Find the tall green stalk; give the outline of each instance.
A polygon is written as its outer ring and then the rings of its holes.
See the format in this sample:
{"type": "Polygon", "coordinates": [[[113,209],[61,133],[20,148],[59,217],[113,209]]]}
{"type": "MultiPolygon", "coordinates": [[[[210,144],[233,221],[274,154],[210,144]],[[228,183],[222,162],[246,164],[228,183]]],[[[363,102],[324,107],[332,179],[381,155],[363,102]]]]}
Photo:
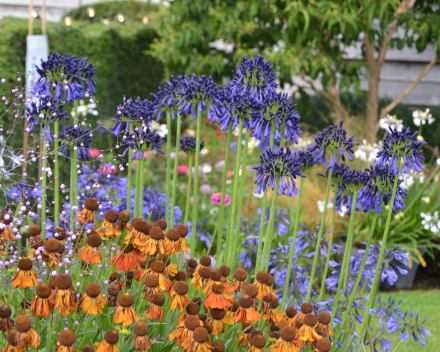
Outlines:
{"type": "Polygon", "coordinates": [[[345,267],[344,272],[344,291],[347,292],[348,283],[349,279],[349,271],[350,263],[351,251],[353,242],[354,220],[356,202],[358,193],[357,189],[354,190],[354,191],[351,208],[351,212],[350,216],[348,233],[346,245],[348,248],[348,256],[345,267]]]}
{"type": "Polygon", "coordinates": [[[74,229],[74,213],[73,209],[74,203],[74,172],[75,166],[73,157],[71,157],[70,162],[70,170],[71,168],[70,177],[70,192],[69,196],[70,200],[70,230],[73,231],[74,229]]]}
{"type": "Polygon", "coordinates": [[[217,235],[217,256],[219,256],[221,251],[222,244],[223,238],[223,232],[224,224],[223,226],[224,218],[225,203],[226,187],[227,175],[229,160],[230,150],[230,146],[232,139],[232,125],[230,124],[228,128],[227,137],[225,158],[224,161],[224,166],[222,180],[222,186],[221,191],[222,197],[216,225],[217,235]]]}
{"type": "Polygon", "coordinates": [[[47,165],[47,152],[46,141],[44,140],[45,136],[43,136],[42,165],[44,172],[42,172],[42,178],[43,176],[42,185],[42,197],[41,220],[41,229],[43,234],[44,240],[46,237],[46,231],[45,233],[46,226],[45,221],[46,223],[46,199],[47,177],[47,173],[46,169],[47,165]]]}
{"type": "MultiPolygon", "coordinates": [[[[344,286],[345,275],[345,271],[346,267],[348,272],[351,254],[351,247],[349,239],[351,230],[353,223],[354,215],[355,211],[352,211],[350,216],[348,234],[345,248],[342,262],[338,285],[333,306],[332,311],[331,321],[333,322],[335,316],[339,301],[340,293],[344,286]]],[[[352,210],[354,209],[356,200],[357,197],[353,197],[352,202],[352,210]]],[[[355,195],[357,196],[357,191],[355,195]]]]}
{"type": "MultiPolygon", "coordinates": [[[[130,214],[131,212],[131,188],[132,168],[132,150],[133,149],[129,148],[128,153],[128,165],[127,184],[127,210],[130,214]]],[[[130,136],[132,131],[130,122],[126,122],[130,124],[129,131],[129,136],[130,136]]]]}
{"type": "MultiPolygon", "coordinates": [[[[266,272],[268,269],[270,258],[270,250],[271,248],[274,229],[275,211],[278,192],[280,180],[280,176],[277,176],[274,189],[271,206],[268,224],[265,237],[265,243],[263,253],[263,258],[264,268],[266,272]]],[[[266,192],[269,190],[267,188],[266,192]]]]}
{"type": "Polygon", "coordinates": [[[175,151],[174,167],[173,174],[172,192],[171,201],[172,202],[171,207],[170,227],[174,227],[175,226],[174,221],[175,210],[174,210],[176,202],[177,177],[178,162],[179,158],[180,145],[181,123],[181,116],[178,112],[177,119],[176,144],[175,151]]]}
{"type": "MultiPolygon", "coordinates": [[[[297,234],[299,227],[299,222],[301,210],[301,204],[303,187],[304,179],[300,178],[299,194],[296,200],[296,208],[293,235],[289,256],[289,260],[288,262],[286,278],[283,292],[283,296],[281,304],[281,311],[284,311],[287,298],[288,291],[291,274],[291,270],[294,256],[297,234]]],[[[296,303],[299,304],[299,302],[296,303]]]]}
{"type": "Polygon", "coordinates": [[[324,272],[323,272],[320,291],[319,295],[318,302],[320,302],[325,292],[325,280],[327,276],[329,261],[332,253],[331,252],[333,242],[334,232],[335,217],[336,211],[336,201],[338,190],[338,183],[335,184],[334,191],[333,208],[331,224],[330,236],[327,251],[327,256],[325,264],[324,272]]]}
{"type": "Polygon", "coordinates": [[[196,145],[195,156],[195,169],[194,178],[193,201],[194,205],[192,211],[192,228],[191,243],[190,250],[193,257],[195,254],[195,242],[197,223],[197,206],[195,206],[198,201],[199,181],[198,177],[199,171],[200,149],[201,140],[201,129],[202,117],[200,114],[197,119],[196,145]]]}
{"type": "Polygon", "coordinates": [[[330,168],[328,175],[328,179],[325,199],[323,212],[322,214],[320,226],[316,245],[314,259],[311,273],[310,278],[309,285],[305,302],[309,302],[313,285],[316,269],[318,263],[318,259],[320,251],[320,247],[323,233],[325,226],[325,219],[328,203],[331,186],[332,178],[333,168],[330,168]]]}
{"type": "Polygon", "coordinates": [[[139,196],[139,217],[143,217],[143,202],[144,196],[143,198],[144,192],[143,194],[144,190],[144,162],[145,164],[144,157],[144,153],[142,150],[142,158],[140,161],[139,169],[140,175],[140,182],[139,187],[140,191],[139,196]]]}
{"type": "MultiPolygon", "coordinates": [[[[139,215],[139,200],[141,191],[140,188],[140,182],[141,176],[140,178],[141,172],[140,171],[141,164],[140,160],[137,161],[136,178],[135,198],[134,211],[134,217],[140,216],[139,215]]],[[[138,152],[142,152],[141,150],[138,152]]]]}
{"type": "MultiPolygon", "coordinates": [[[[260,222],[260,226],[259,228],[260,230],[258,242],[256,264],[256,271],[254,272],[259,272],[261,268],[262,260],[263,260],[261,255],[263,242],[263,239],[261,235],[263,230],[265,219],[266,210],[267,202],[267,193],[265,189],[264,191],[262,208],[260,222]]],[[[276,124],[272,123],[271,127],[270,148],[273,149],[275,130],[276,132],[276,124]]]]}
{"type": "MultiPolygon", "coordinates": [[[[371,293],[375,292],[378,288],[380,281],[379,275],[381,272],[381,267],[383,263],[383,259],[388,237],[390,225],[391,218],[393,211],[393,207],[395,200],[399,178],[397,174],[394,180],[392,198],[389,204],[389,209],[386,222],[385,228],[378,260],[375,272],[373,283],[371,289],[371,293]]],[[[360,329],[359,336],[361,337],[365,330],[368,319],[367,318],[370,310],[373,307],[375,299],[368,299],[367,307],[364,313],[362,324],[360,329]]],[[[399,156],[398,162],[397,169],[400,170],[401,163],[401,159],[399,156]]]]}
{"type": "Polygon", "coordinates": [[[243,131],[243,125],[244,121],[241,117],[239,127],[239,134],[238,138],[237,147],[236,162],[234,172],[234,184],[232,198],[232,204],[230,205],[230,209],[228,227],[226,246],[225,252],[227,260],[227,264],[229,267],[232,260],[231,248],[233,239],[232,240],[234,229],[234,223],[235,218],[234,213],[237,202],[238,189],[239,183],[239,175],[241,156],[242,143],[243,131]]]}
{"type": "Polygon", "coordinates": [[[240,187],[238,202],[238,207],[236,215],[235,237],[235,241],[234,246],[232,249],[233,254],[232,259],[235,261],[230,264],[234,271],[236,267],[236,259],[239,252],[239,249],[241,245],[240,240],[240,230],[242,210],[243,203],[244,185],[246,177],[246,168],[247,160],[248,146],[250,135],[250,129],[247,129],[245,137],[245,142],[243,152],[241,172],[240,187]]]}
{"type": "MultiPolygon", "coordinates": [[[[185,208],[184,219],[183,225],[187,226],[189,215],[190,200],[191,196],[192,175],[193,156],[189,155],[188,177],[187,190],[186,204],[185,208]]],[[[179,270],[181,270],[183,265],[183,252],[180,256],[179,270]]]]}
{"type": "Polygon", "coordinates": [[[170,156],[171,150],[171,110],[167,109],[166,112],[167,127],[168,131],[167,138],[166,163],[166,217],[166,221],[168,225],[168,226],[172,226],[169,221],[170,221],[170,208],[169,204],[170,196],[170,187],[171,165],[171,160],[170,156]]]}
{"type": "Polygon", "coordinates": [[[58,137],[59,133],[59,121],[54,121],[54,133],[57,137],[54,140],[54,160],[56,160],[54,167],[54,173],[55,177],[54,188],[55,203],[54,208],[54,224],[56,228],[59,222],[60,208],[60,191],[59,193],[60,185],[60,177],[59,166],[58,151],[59,145],[58,141],[59,141],[58,137]]]}
{"type": "MultiPolygon", "coordinates": [[[[79,196],[78,175],[76,165],[78,162],[78,151],[74,149],[73,154],[73,168],[71,171],[73,174],[74,194],[74,198],[71,202],[76,205],[75,206],[76,211],[78,211],[79,202],[78,197],[79,196]]],[[[77,124],[79,123],[78,114],[78,100],[74,100],[74,123],[77,124]]],[[[74,215],[74,221],[76,220],[75,213],[74,215]]]]}
{"type": "MultiPolygon", "coordinates": [[[[373,219],[370,229],[368,237],[367,244],[361,264],[358,276],[354,285],[351,291],[348,302],[347,308],[342,316],[342,325],[336,334],[334,341],[338,341],[340,336],[347,325],[350,321],[348,318],[349,313],[353,303],[356,296],[357,290],[359,286],[363,271],[365,267],[369,252],[370,247],[371,245],[374,232],[377,221],[378,213],[375,213],[373,219]]],[[[332,318],[330,326],[334,323],[332,318]]],[[[337,310],[337,306],[332,308],[337,310]]]]}

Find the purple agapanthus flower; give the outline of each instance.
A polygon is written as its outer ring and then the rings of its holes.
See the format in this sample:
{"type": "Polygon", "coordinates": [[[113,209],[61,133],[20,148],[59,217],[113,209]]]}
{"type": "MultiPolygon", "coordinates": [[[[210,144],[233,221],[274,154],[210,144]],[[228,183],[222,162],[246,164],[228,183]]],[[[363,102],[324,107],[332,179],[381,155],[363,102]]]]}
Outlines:
{"type": "Polygon", "coordinates": [[[150,124],[153,115],[152,104],[148,99],[141,100],[139,96],[135,101],[131,98],[127,99],[124,95],[123,99],[123,103],[117,106],[117,115],[111,119],[115,120],[114,121],[114,125],[112,127],[112,135],[118,135],[122,133],[129,133],[130,129],[134,129],[138,125],[142,123],[150,124]]]}
{"type": "Polygon", "coordinates": [[[338,154],[344,162],[345,160],[345,155],[351,162],[353,159],[353,152],[352,148],[359,143],[353,142],[354,136],[347,138],[347,131],[341,127],[344,125],[341,119],[339,127],[336,125],[331,126],[326,130],[319,132],[318,136],[312,136],[315,140],[316,144],[308,148],[309,151],[315,154],[315,162],[321,162],[323,165],[328,163],[328,168],[332,168],[338,161],[338,154]],[[330,153],[330,161],[326,160],[326,152],[330,153]]]}
{"type": "Polygon", "coordinates": [[[91,133],[89,129],[84,130],[83,128],[76,125],[70,125],[65,128],[59,135],[61,146],[59,151],[65,155],[65,160],[67,161],[69,157],[70,153],[73,148],[77,148],[79,160],[91,160],[92,156],[90,152],[90,143],[92,142],[92,138],[91,133]]]}
{"type": "MultiPolygon", "coordinates": [[[[388,281],[389,284],[392,285],[397,281],[398,277],[398,273],[405,275],[407,274],[407,270],[403,269],[410,267],[409,261],[410,255],[405,248],[400,248],[396,245],[392,250],[388,248],[385,249],[383,259],[383,272],[381,277],[381,281],[388,281]]],[[[374,271],[377,266],[377,262],[379,258],[380,252],[382,245],[382,241],[380,241],[378,245],[371,245],[369,250],[366,268],[370,268],[374,271]]],[[[364,250],[359,250],[359,254],[363,255],[364,250]]]]}
{"type": "MultiPolygon", "coordinates": [[[[199,222],[196,223],[196,227],[197,241],[200,241],[204,243],[206,247],[210,248],[213,236],[206,228],[207,222],[206,218],[205,220],[204,218],[201,223],[199,222]]],[[[192,222],[188,221],[187,225],[188,229],[188,234],[186,238],[190,240],[192,233],[192,222]]]]}
{"type": "Polygon", "coordinates": [[[380,295],[376,301],[379,307],[374,308],[375,313],[377,313],[379,317],[378,322],[380,326],[385,325],[388,331],[393,331],[399,324],[399,320],[403,319],[404,315],[401,313],[400,308],[401,301],[397,303],[390,295],[388,301],[388,302],[382,300],[380,295]]]}
{"type": "Polygon", "coordinates": [[[341,211],[343,206],[348,209],[347,213],[351,215],[351,210],[354,193],[355,189],[358,192],[355,204],[355,210],[358,211],[360,210],[360,199],[361,195],[359,191],[367,185],[370,179],[370,176],[368,172],[357,170],[349,170],[345,172],[339,185],[338,192],[335,203],[337,211],[341,211]]]}
{"type": "Polygon", "coordinates": [[[403,168],[401,171],[403,174],[408,174],[412,170],[415,172],[420,172],[424,167],[421,161],[426,159],[422,156],[423,152],[420,147],[427,142],[423,141],[417,143],[417,136],[418,132],[412,134],[409,128],[403,128],[401,132],[398,131],[389,127],[390,133],[386,135],[382,149],[378,152],[377,156],[379,159],[375,164],[382,167],[388,166],[394,173],[398,174],[400,172],[397,167],[399,158],[403,158],[403,168]]]}
{"type": "Polygon", "coordinates": [[[178,87],[178,95],[180,99],[177,104],[180,108],[179,112],[187,116],[191,115],[191,118],[196,119],[201,112],[207,107],[208,112],[208,119],[213,119],[212,112],[214,104],[222,104],[218,99],[220,90],[217,88],[215,83],[210,76],[208,79],[205,75],[199,77],[194,74],[190,77],[185,76],[181,81],[178,87]]]}
{"type": "MultiPolygon", "coordinates": [[[[187,137],[189,136],[180,139],[180,145],[182,150],[188,155],[195,155],[196,153],[196,143],[197,141],[195,137],[187,137]]],[[[203,148],[204,146],[204,142],[203,140],[200,144],[200,152],[203,148]]]]}
{"type": "Polygon", "coordinates": [[[121,156],[124,157],[130,148],[134,150],[132,157],[132,159],[142,160],[144,151],[155,150],[162,154],[165,153],[161,150],[163,143],[163,141],[160,136],[156,132],[156,130],[151,130],[147,126],[142,128],[136,128],[127,136],[124,135],[123,140],[123,144],[120,146],[126,148],[121,156]]]}
{"type": "Polygon", "coordinates": [[[301,151],[301,150],[297,152],[298,160],[298,162],[302,165],[301,167],[301,171],[303,172],[311,168],[312,168],[315,163],[313,154],[311,152],[307,151],[301,151]]]}
{"type": "Polygon", "coordinates": [[[183,78],[184,77],[180,76],[176,79],[171,75],[170,81],[169,79],[163,89],[160,86],[156,94],[151,94],[153,98],[152,109],[153,116],[155,116],[157,121],[163,118],[165,118],[167,110],[171,112],[171,116],[174,121],[175,117],[175,112],[180,109],[178,105],[180,100],[179,91],[181,90],[181,86],[183,78]]]}
{"type": "Polygon", "coordinates": [[[3,195],[8,198],[12,199],[16,202],[20,202],[22,199],[27,200],[31,198],[36,199],[42,196],[42,186],[32,186],[28,185],[28,181],[26,179],[24,183],[14,182],[11,186],[13,187],[6,187],[8,192],[3,195]]]}
{"type": "MultiPolygon", "coordinates": [[[[280,235],[278,236],[283,236],[288,233],[289,229],[290,222],[287,217],[289,214],[282,208],[278,209],[275,209],[274,221],[275,231],[280,235]]],[[[259,216],[255,221],[257,222],[255,224],[257,233],[260,233],[259,227],[261,218],[262,210],[260,207],[257,212],[259,216]]],[[[265,217],[264,226],[267,227],[269,222],[269,215],[266,211],[265,217]]]]}
{"type": "Polygon", "coordinates": [[[263,95],[261,100],[254,100],[253,108],[251,112],[251,121],[253,136],[261,140],[271,139],[271,129],[273,125],[275,129],[274,138],[278,142],[283,137],[293,143],[298,143],[297,137],[299,137],[303,134],[299,126],[300,116],[295,110],[296,104],[291,104],[291,98],[285,93],[278,93],[271,89],[267,94],[263,95]]]}
{"type": "Polygon", "coordinates": [[[419,314],[412,311],[408,314],[408,311],[406,311],[403,318],[403,322],[394,328],[391,333],[401,330],[399,336],[403,342],[409,339],[411,333],[415,342],[419,342],[421,345],[426,346],[426,341],[427,337],[431,332],[422,326],[427,320],[427,317],[420,324],[418,320],[419,318],[419,314]]]}
{"type": "Polygon", "coordinates": [[[297,155],[294,153],[287,147],[285,151],[281,148],[276,152],[269,148],[266,152],[260,155],[260,165],[252,168],[258,171],[257,177],[254,183],[258,185],[256,192],[260,194],[266,192],[268,185],[275,191],[276,181],[279,177],[279,182],[278,195],[284,194],[288,196],[296,195],[300,192],[296,187],[295,180],[297,176],[301,177],[305,177],[301,172],[301,164],[299,163],[297,155]]]}
{"type": "Polygon", "coordinates": [[[88,58],[78,59],[74,56],[70,57],[66,53],[65,57],[54,52],[45,61],[41,59],[41,68],[36,66],[37,72],[39,76],[33,85],[32,89],[36,97],[47,97],[53,94],[56,103],[64,101],[71,102],[82,97],[86,94],[95,94],[95,88],[97,85],[93,78],[96,71],[93,64],[87,64],[88,58]],[[68,93],[64,100],[64,92],[68,93]]]}
{"type": "Polygon", "coordinates": [[[244,93],[251,96],[254,99],[261,100],[264,94],[275,89],[278,85],[275,81],[275,74],[272,70],[274,65],[270,65],[270,60],[265,62],[263,56],[256,54],[255,55],[254,59],[249,59],[243,56],[243,63],[237,67],[237,71],[233,71],[234,75],[232,86],[232,90],[235,94],[237,92],[241,94],[244,93]]]}
{"type": "Polygon", "coordinates": [[[56,104],[54,99],[52,96],[50,96],[33,101],[25,107],[26,113],[26,118],[28,121],[28,127],[26,128],[26,132],[31,133],[33,132],[35,127],[41,123],[43,128],[44,133],[44,137],[46,141],[53,141],[50,128],[51,124],[57,121],[62,121],[68,119],[67,112],[68,111],[64,111],[64,104],[56,104]]]}
{"type": "MultiPolygon", "coordinates": [[[[334,321],[338,324],[342,324],[342,317],[348,308],[349,299],[347,293],[343,290],[341,290],[342,295],[340,296],[334,317],[334,321]]],[[[363,319],[363,312],[360,310],[365,310],[365,306],[362,304],[362,300],[366,299],[362,297],[360,298],[356,298],[353,302],[351,307],[349,307],[351,312],[352,312],[353,316],[357,321],[361,323],[363,319]]],[[[321,302],[316,303],[316,306],[320,312],[322,311],[326,311],[332,314],[333,307],[335,300],[335,296],[331,296],[333,297],[329,299],[321,302]]]]}
{"type": "MultiPolygon", "coordinates": [[[[387,167],[382,167],[375,165],[377,166],[370,166],[370,169],[366,169],[366,171],[369,175],[369,179],[365,186],[359,191],[359,200],[365,212],[373,210],[377,213],[382,213],[382,205],[388,205],[391,201],[396,174],[387,167]]],[[[407,193],[399,186],[404,180],[398,180],[397,190],[393,207],[393,214],[398,210],[405,208],[405,204],[403,198],[407,198],[407,193]]]]}
{"type": "Polygon", "coordinates": [[[393,346],[389,339],[383,337],[384,329],[383,327],[376,330],[375,330],[370,327],[370,331],[367,335],[367,340],[365,344],[367,346],[371,344],[373,348],[373,352],[389,352],[392,348],[393,346]]]}
{"type": "Polygon", "coordinates": [[[87,187],[96,189],[99,198],[109,194],[120,197],[126,189],[127,178],[117,177],[114,172],[115,168],[111,163],[104,163],[97,168],[95,164],[92,169],[85,165],[82,168],[82,172],[79,176],[78,179],[80,187],[86,189],[87,187]]]}

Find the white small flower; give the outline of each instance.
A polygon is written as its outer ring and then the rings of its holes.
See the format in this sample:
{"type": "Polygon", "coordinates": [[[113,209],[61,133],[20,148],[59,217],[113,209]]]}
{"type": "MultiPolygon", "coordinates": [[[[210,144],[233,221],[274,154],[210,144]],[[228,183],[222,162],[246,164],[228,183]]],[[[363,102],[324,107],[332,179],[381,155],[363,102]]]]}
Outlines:
{"type": "Polygon", "coordinates": [[[430,204],[430,197],[421,197],[422,202],[424,202],[426,204],[430,204]]]}
{"type": "Polygon", "coordinates": [[[388,132],[389,132],[389,127],[393,128],[399,132],[401,132],[404,126],[403,125],[403,120],[401,120],[397,119],[396,115],[391,115],[387,114],[385,118],[381,119],[380,118],[379,124],[380,122],[380,127],[388,132]]]}
{"type": "Polygon", "coordinates": [[[256,198],[262,198],[264,196],[264,192],[258,193],[260,192],[254,191],[253,194],[256,198]]]}
{"type": "Polygon", "coordinates": [[[422,226],[423,224],[425,230],[429,230],[435,234],[440,232],[440,221],[438,211],[437,211],[432,214],[430,212],[426,213],[421,213],[422,221],[422,226]]]}
{"type": "Polygon", "coordinates": [[[426,124],[431,125],[435,120],[430,113],[430,109],[426,109],[425,111],[419,110],[414,111],[412,115],[413,115],[413,121],[416,126],[424,125],[426,124]]]}
{"type": "MultiPolygon", "coordinates": [[[[319,212],[322,213],[323,213],[324,209],[325,201],[322,201],[318,200],[317,203],[319,212]]],[[[333,208],[333,203],[328,203],[327,205],[327,209],[333,208]]]]}

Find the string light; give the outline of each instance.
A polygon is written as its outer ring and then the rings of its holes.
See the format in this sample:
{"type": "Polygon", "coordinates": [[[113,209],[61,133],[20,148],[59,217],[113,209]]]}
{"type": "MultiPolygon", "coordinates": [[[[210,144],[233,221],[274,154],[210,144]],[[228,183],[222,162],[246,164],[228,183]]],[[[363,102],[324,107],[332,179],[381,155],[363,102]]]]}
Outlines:
{"type": "Polygon", "coordinates": [[[72,22],[72,18],[70,16],[66,16],[68,17],[65,17],[64,21],[66,25],[67,26],[71,26],[72,22]]]}
{"type": "Polygon", "coordinates": [[[144,25],[147,25],[149,22],[149,18],[148,17],[144,17],[143,20],[142,19],[144,25]]]}
{"type": "Polygon", "coordinates": [[[126,20],[125,19],[123,15],[121,14],[119,14],[116,16],[119,22],[122,23],[126,20]]]}

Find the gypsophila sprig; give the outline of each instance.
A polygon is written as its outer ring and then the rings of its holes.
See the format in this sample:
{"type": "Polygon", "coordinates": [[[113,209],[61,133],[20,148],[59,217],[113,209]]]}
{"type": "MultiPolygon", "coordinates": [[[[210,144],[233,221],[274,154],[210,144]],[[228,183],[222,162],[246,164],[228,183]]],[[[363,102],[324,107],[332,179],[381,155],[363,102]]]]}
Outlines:
{"type": "Polygon", "coordinates": [[[275,81],[275,74],[272,70],[274,65],[270,65],[270,60],[265,62],[263,56],[256,54],[255,55],[254,59],[249,59],[243,56],[243,63],[237,67],[237,71],[233,71],[234,75],[232,86],[233,92],[244,93],[258,100],[262,99],[263,94],[275,89],[278,85],[275,81]]]}
{"type": "Polygon", "coordinates": [[[417,140],[417,132],[412,134],[409,128],[403,128],[401,132],[390,127],[389,132],[384,141],[382,150],[377,153],[379,159],[375,164],[383,167],[387,166],[395,173],[401,173],[406,174],[411,173],[412,169],[415,172],[420,172],[424,166],[421,161],[424,160],[423,151],[419,149],[423,144],[427,143],[423,141],[419,142],[417,140]],[[400,172],[397,167],[399,158],[403,158],[403,168],[400,172]]]}
{"type": "Polygon", "coordinates": [[[353,152],[352,148],[359,143],[353,142],[354,136],[347,138],[347,131],[341,127],[344,125],[341,119],[339,127],[336,125],[331,126],[326,130],[319,133],[317,137],[313,136],[316,144],[307,149],[315,154],[315,162],[321,162],[323,165],[328,163],[327,167],[330,168],[334,166],[338,161],[338,154],[344,162],[345,160],[345,155],[351,162],[353,159],[353,152]],[[326,161],[326,153],[330,152],[330,160],[326,161]]]}
{"type": "Polygon", "coordinates": [[[260,155],[260,165],[252,168],[258,171],[257,177],[254,183],[258,185],[257,189],[254,193],[261,193],[266,191],[268,185],[274,190],[280,195],[282,194],[290,196],[299,194],[295,180],[297,176],[301,177],[305,177],[301,172],[301,165],[296,154],[294,153],[287,147],[285,150],[281,148],[276,152],[269,148],[268,148],[266,152],[260,155]],[[278,177],[280,180],[279,189],[275,190],[276,180],[278,177]]]}
{"type": "Polygon", "coordinates": [[[46,61],[41,60],[41,67],[36,66],[39,76],[32,88],[36,97],[47,97],[54,94],[55,103],[64,101],[69,102],[81,98],[87,94],[95,94],[95,88],[97,85],[93,78],[96,71],[93,64],[87,64],[88,58],[77,59],[75,55],[70,58],[67,53],[65,56],[53,52],[46,61]],[[64,92],[68,95],[64,99],[64,92]]]}
{"type": "Polygon", "coordinates": [[[68,119],[67,112],[68,111],[64,111],[64,104],[56,104],[53,96],[47,96],[47,97],[32,101],[32,102],[25,107],[26,111],[26,118],[29,123],[26,132],[32,134],[35,128],[41,123],[43,129],[44,139],[47,141],[53,141],[51,134],[51,125],[56,121],[62,121],[68,119]]]}
{"type": "MultiPolygon", "coordinates": [[[[189,136],[180,139],[180,144],[183,151],[188,155],[195,155],[196,151],[196,138],[194,137],[187,137],[189,136]]],[[[203,140],[200,144],[200,150],[202,150],[204,146],[204,142],[203,140]]]]}
{"type": "Polygon", "coordinates": [[[251,120],[253,135],[257,138],[261,140],[269,139],[271,135],[271,130],[272,124],[275,124],[275,133],[274,137],[276,141],[280,141],[282,137],[293,143],[298,143],[298,137],[302,136],[302,132],[299,126],[300,116],[295,110],[296,104],[291,104],[291,97],[289,97],[287,93],[278,93],[271,89],[267,94],[263,95],[261,99],[257,100],[255,98],[253,109],[251,112],[251,120]]]}

